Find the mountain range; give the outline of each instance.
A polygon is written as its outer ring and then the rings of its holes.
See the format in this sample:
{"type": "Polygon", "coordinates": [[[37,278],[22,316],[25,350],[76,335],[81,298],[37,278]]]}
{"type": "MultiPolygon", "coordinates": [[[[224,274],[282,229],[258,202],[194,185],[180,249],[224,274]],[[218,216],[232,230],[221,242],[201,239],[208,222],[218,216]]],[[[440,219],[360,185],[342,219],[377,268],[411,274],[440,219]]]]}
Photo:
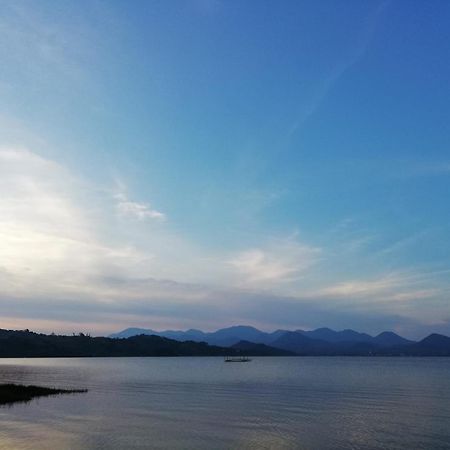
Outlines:
{"type": "Polygon", "coordinates": [[[158,332],[153,330],[136,328],[129,328],[121,332],[110,335],[111,338],[126,338],[137,335],[155,335],[181,341],[187,341],[204,342],[210,345],[225,347],[230,347],[234,349],[249,350],[253,346],[262,345],[300,355],[385,355],[450,356],[450,338],[442,335],[433,334],[418,342],[406,339],[391,331],[386,331],[374,336],[348,329],[340,331],[336,331],[328,328],[321,328],[311,331],[297,330],[293,331],[285,330],[277,330],[273,332],[265,332],[250,326],[239,325],[221,329],[213,332],[204,332],[200,330],[192,329],[186,331],[170,330],[158,332]]]}
{"type": "MultiPolygon", "coordinates": [[[[82,333],[70,336],[64,335],[34,333],[28,330],[8,330],[0,329],[0,357],[12,358],[17,357],[114,357],[137,356],[236,356],[244,354],[244,350],[238,346],[234,348],[209,345],[204,342],[180,341],[153,335],[141,335],[120,339],[114,339],[106,337],[92,337],[82,333]]],[[[263,344],[242,343],[246,353],[256,356],[293,356],[292,352],[267,346],[263,344]]]]}
{"type": "Polygon", "coordinates": [[[148,335],[155,335],[181,341],[185,341],[190,340],[198,342],[205,342],[211,345],[216,345],[228,347],[243,340],[261,344],[272,345],[278,341],[283,342],[283,337],[294,332],[299,340],[301,335],[311,340],[318,340],[330,343],[368,343],[385,346],[400,345],[409,344],[413,342],[394,333],[386,331],[374,337],[368,334],[359,332],[349,329],[337,331],[327,328],[319,328],[312,331],[294,330],[296,331],[282,330],[277,330],[273,332],[265,332],[250,326],[239,325],[221,329],[213,332],[205,332],[195,329],[190,329],[186,331],[174,330],[157,331],[150,329],[132,328],[128,328],[118,333],[111,334],[109,337],[114,338],[125,338],[141,334],[148,335]]]}
{"type": "Polygon", "coordinates": [[[271,333],[265,333],[250,327],[239,326],[220,330],[211,338],[232,344],[225,346],[214,345],[204,341],[184,340],[177,340],[162,336],[143,334],[126,337],[92,337],[81,333],[76,335],[50,335],[34,333],[28,330],[0,330],[0,357],[85,357],[126,356],[232,356],[237,355],[260,356],[438,356],[450,356],[450,338],[439,334],[432,334],[418,342],[409,341],[393,333],[387,332],[374,337],[349,330],[338,332],[326,329],[319,329],[312,332],[294,331],[278,331],[271,333]],[[268,342],[254,342],[262,338],[268,342]],[[251,337],[252,341],[242,337],[251,337]]]}

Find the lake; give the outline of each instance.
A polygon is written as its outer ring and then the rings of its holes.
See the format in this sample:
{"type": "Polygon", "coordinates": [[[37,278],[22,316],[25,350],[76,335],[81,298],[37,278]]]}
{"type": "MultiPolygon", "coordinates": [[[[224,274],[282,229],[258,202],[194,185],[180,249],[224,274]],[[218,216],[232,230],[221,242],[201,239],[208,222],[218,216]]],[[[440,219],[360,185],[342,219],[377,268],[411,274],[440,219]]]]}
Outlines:
{"type": "Polygon", "coordinates": [[[0,407],[0,449],[131,449],[135,448],[214,449],[450,449],[450,358],[378,358],[332,357],[255,358],[248,363],[224,363],[222,358],[114,358],[0,359],[0,383],[11,382],[68,388],[89,388],[89,393],[35,399],[29,403],[0,407]]]}

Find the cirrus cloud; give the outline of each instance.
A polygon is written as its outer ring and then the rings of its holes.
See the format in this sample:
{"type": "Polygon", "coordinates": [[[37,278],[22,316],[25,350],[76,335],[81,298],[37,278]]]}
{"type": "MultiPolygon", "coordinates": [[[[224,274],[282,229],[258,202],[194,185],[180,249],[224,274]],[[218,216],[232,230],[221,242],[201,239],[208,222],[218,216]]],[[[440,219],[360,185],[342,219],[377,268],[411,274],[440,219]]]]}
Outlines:
{"type": "Polygon", "coordinates": [[[124,216],[128,216],[137,218],[138,220],[153,219],[160,221],[166,221],[166,215],[161,212],[151,208],[149,204],[130,201],[124,193],[119,193],[114,196],[117,201],[117,209],[119,213],[124,216]]]}

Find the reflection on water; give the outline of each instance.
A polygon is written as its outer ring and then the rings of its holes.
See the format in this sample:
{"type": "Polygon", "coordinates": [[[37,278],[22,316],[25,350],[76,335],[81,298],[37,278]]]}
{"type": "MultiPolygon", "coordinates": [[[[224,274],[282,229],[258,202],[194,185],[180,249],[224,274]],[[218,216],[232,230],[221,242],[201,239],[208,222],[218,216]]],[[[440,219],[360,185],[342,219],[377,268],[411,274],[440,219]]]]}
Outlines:
{"type": "Polygon", "coordinates": [[[450,358],[257,358],[247,364],[225,364],[221,358],[88,358],[82,359],[0,359],[0,382],[14,382],[66,388],[89,388],[87,394],[35,399],[30,403],[0,408],[0,449],[123,449],[128,448],[243,449],[337,449],[341,448],[438,449],[450,448],[450,358]]]}

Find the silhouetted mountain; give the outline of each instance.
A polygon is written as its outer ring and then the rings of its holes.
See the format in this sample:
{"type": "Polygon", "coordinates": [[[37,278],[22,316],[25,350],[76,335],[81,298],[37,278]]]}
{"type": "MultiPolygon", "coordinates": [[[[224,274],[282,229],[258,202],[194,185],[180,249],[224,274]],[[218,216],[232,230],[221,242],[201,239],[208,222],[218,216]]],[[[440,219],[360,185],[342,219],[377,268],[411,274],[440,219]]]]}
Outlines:
{"type": "Polygon", "coordinates": [[[233,349],[240,351],[248,355],[250,354],[254,356],[295,356],[295,353],[277,348],[272,347],[264,344],[257,344],[252,342],[246,341],[240,341],[232,346],[233,349]]]}
{"type": "Polygon", "coordinates": [[[300,355],[416,355],[421,356],[432,355],[441,356],[450,355],[449,347],[447,343],[449,338],[436,334],[431,335],[419,342],[411,341],[389,331],[382,332],[375,337],[349,329],[338,331],[327,328],[321,328],[311,331],[298,330],[296,331],[278,330],[271,333],[264,332],[250,326],[239,325],[221,329],[214,332],[203,332],[199,330],[176,331],[168,330],[161,332],[131,328],[111,336],[127,337],[139,332],[145,332],[145,334],[153,334],[181,341],[205,342],[213,346],[226,347],[233,346],[238,343],[242,346],[242,341],[255,344],[261,344],[300,355]]]}
{"type": "Polygon", "coordinates": [[[230,346],[242,340],[265,344],[269,342],[270,340],[269,334],[250,326],[239,325],[221,329],[211,333],[207,333],[206,338],[206,342],[217,345],[226,346],[230,346]]]}
{"type": "Polygon", "coordinates": [[[159,332],[151,329],[133,328],[128,328],[120,332],[109,335],[110,338],[126,338],[138,335],[153,335],[177,340],[182,341],[191,340],[199,342],[206,342],[205,337],[206,333],[199,330],[191,329],[186,331],[176,330],[167,330],[159,332]]]}
{"type": "Polygon", "coordinates": [[[152,333],[155,335],[159,335],[159,336],[181,341],[185,341],[190,340],[198,342],[206,342],[205,335],[201,330],[190,329],[186,331],[176,330],[167,330],[162,333],[152,333]]]}
{"type": "Polygon", "coordinates": [[[271,344],[274,347],[293,352],[298,355],[328,354],[333,354],[334,346],[328,342],[321,340],[309,338],[302,333],[297,331],[293,332],[287,332],[283,334],[271,344]]]}
{"type": "Polygon", "coordinates": [[[199,330],[175,331],[171,330],[167,330],[159,332],[149,329],[129,328],[118,333],[112,334],[108,337],[117,338],[124,338],[140,334],[151,335],[155,335],[181,341],[191,340],[199,342],[205,342],[212,345],[226,346],[230,346],[242,340],[245,340],[260,343],[269,343],[272,339],[271,334],[260,331],[253,327],[240,325],[221,329],[214,332],[206,333],[199,330]]]}
{"type": "MultiPolygon", "coordinates": [[[[261,338],[261,332],[264,339],[276,338],[270,346],[262,343],[255,343],[248,340],[241,340],[227,348],[190,340],[181,341],[154,335],[141,335],[124,338],[91,337],[83,334],[68,336],[37,334],[27,330],[21,331],[0,330],[0,357],[63,357],[120,356],[227,356],[241,355],[245,351],[249,355],[271,356],[285,355],[290,352],[300,355],[317,355],[402,356],[450,356],[450,338],[439,334],[433,334],[419,342],[410,342],[392,333],[383,333],[369,342],[342,341],[334,342],[310,338],[302,332],[280,331],[272,333],[264,333],[250,327],[235,327],[229,336],[225,329],[220,331],[218,339],[227,339],[242,332],[250,334],[257,338],[261,338]],[[401,343],[396,345],[391,345],[392,341],[401,343]]],[[[192,330],[195,335],[199,330],[192,330]]]]}
{"type": "Polygon", "coordinates": [[[411,344],[414,342],[409,340],[408,340],[396,334],[396,333],[386,331],[381,333],[374,338],[373,337],[373,342],[385,347],[390,346],[404,345],[411,344]]]}
{"type": "Polygon", "coordinates": [[[413,356],[450,356],[450,337],[438,334],[432,334],[425,338],[421,341],[405,346],[394,347],[395,349],[402,354],[413,356]]]}
{"type": "Polygon", "coordinates": [[[68,336],[38,334],[28,331],[20,331],[0,330],[0,357],[93,357],[116,356],[212,356],[239,355],[243,353],[238,350],[209,345],[203,342],[186,341],[182,342],[153,335],[142,335],[119,339],[115,339],[103,337],[91,337],[83,334],[68,336]]]}
{"type": "Polygon", "coordinates": [[[328,328],[321,328],[311,331],[307,331],[297,330],[306,336],[313,339],[318,339],[329,342],[333,343],[342,342],[372,342],[373,337],[365,333],[360,333],[353,330],[348,329],[341,331],[335,331],[328,328]]]}
{"type": "MultiPolygon", "coordinates": [[[[212,345],[225,346],[231,346],[238,342],[243,340],[251,342],[265,344],[271,346],[286,333],[292,333],[292,331],[284,330],[277,330],[271,333],[264,332],[250,326],[239,325],[221,329],[214,332],[203,332],[199,330],[175,331],[169,330],[158,332],[153,330],[149,330],[136,328],[129,328],[121,332],[110,335],[110,337],[128,337],[139,334],[143,334],[156,335],[182,341],[190,340],[198,342],[205,342],[212,345]]],[[[312,331],[296,330],[295,332],[311,339],[339,345],[334,351],[345,351],[351,354],[355,351],[360,351],[363,347],[372,352],[379,348],[391,346],[405,345],[414,342],[403,338],[394,333],[386,331],[375,337],[348,329],[340,331],[336,331],[328,328],[320,328],[312,331]],[[358,344],[371,344],[364,346],[360,345],[356,346],[358,344]]]]}
{"type": "Polygon", "coordinates": [[[341,355],[345,356],[370,355],[416,355],[425,356],[429,355],[444,356],[450,355],[450,338],[439,335],[431,335],[418,343],[405,339],[392,332],[383,332],[374,338],[364,333],[358,333],[351,330],[346,330],[339,332],[324,328],[310,332],[305,332],[301,330],[294,332],[284,332],[275,340],[271,342],[271,346],[289,351],[299,355],[341,355]],[[314,339],[309,336],[322,336],[327,339],[314,339]]]}
{"type": "Polygon", "coordinates": [[[291,330],[287,330],[280,329],[268,334],[269,338],[269,342],[273,342],[283,335],[284,334],[290,331],[291,330]]]}
{"type": "Polygon", "coordinates": [[[109,335],[110,338],[126,338],[139,335],[160,335],[159,332],[149,329],[135,328],[131,327],[133,328],[128,328],[120,332],[109,335]]]}
{"type": "Polygon", "coordinates": [[[274,347],[283,349],[294,352],[298,355],[311,356],[364,356],[377,355],[379,350],[385,348],[380,344],[375,342],[373,337],[370,342],[365,341],[360,337],[360,341],[339,340],[339,336],[335,342],[311,338],[301,331],[295,332],[288,332],[284,334],[270,345],[274,347]]]}

